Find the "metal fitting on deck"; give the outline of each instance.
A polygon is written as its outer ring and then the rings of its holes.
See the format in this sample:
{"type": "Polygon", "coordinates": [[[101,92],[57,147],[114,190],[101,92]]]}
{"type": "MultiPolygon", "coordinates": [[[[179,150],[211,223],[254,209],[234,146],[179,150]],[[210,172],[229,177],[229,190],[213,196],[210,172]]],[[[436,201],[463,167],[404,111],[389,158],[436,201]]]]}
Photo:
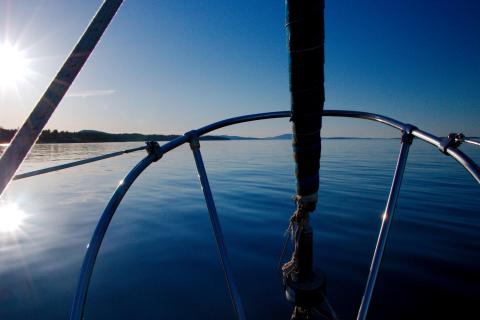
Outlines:
{"type": "Polygon", "coordinates": [[[164,153],[158,142],[154,141],[147,141],[146,144],[147,145],[146,149],[148,154],[154,156],[154,162],[155,162],[162,158],[162,157],[164,153]]]}

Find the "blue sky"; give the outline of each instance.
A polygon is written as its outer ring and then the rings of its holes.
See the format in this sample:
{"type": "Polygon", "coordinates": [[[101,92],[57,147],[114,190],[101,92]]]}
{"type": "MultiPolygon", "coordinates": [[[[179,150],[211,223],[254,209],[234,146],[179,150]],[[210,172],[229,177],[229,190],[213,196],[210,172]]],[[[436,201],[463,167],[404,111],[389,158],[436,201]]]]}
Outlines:
{"type": "MultiPolygon", "coordinates": [[[[288,89],[288,57],[285,28],[285,6],[283,1],[180,1],[126,0],[92,56],[46,127],[69,130],[94,129],[112,132],[179,133],[227,117],[250,113],[286,110],[290,109],[290,95],[288,89]]],[[[480,135],[480,1],[356,1],[326,0],[326,109],[351,109],[381,113],[411,123],[440,135],[453,131],[462,131],[469,135],[480,135]]],[[[27,79],[0,93],[0,126],[11,128],[19,127],[53,77],[100,4],[98,0],[61,1],[57,0],[0,0],[0,42],[9,41],[18,45],[29,59],[32,72],[27,79]]],[[[324,123],[324,134],[328,136],[393,136],[394,132],[379,125],[359,121],[326,119],[324,123]]],[[[275,120],[231,128],[221,133],[255,136],[266,136],[290,132],[290,124],[285,120],[275,120]]]]}

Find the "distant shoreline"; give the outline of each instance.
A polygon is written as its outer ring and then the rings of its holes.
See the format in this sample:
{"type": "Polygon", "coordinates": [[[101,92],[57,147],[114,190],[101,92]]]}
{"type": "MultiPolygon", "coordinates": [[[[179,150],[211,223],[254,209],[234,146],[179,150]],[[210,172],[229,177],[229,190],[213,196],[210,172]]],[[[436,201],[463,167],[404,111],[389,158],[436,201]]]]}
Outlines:
{"type": "MultiPolygon", "coordinates": [[[[147,135],[136,133],[121,133],[117,134],[91,130],[84,130],[75,132],[52,130],[44,130],[40,136],[38,142],[43,144],[48,143],[97,143],[120,142],[133,142],[137,141],[141,142],[146,141],[170,141],[180,136],[181,135],[163,135],[155,134],[147,135]]],[[[0,143],[9,143],[17,131],[12,129],[4,129],[0,128],[0,143]]],[[[220,136],[203,136],[201,140],[229,140],[228,138],[220,136]]]]}
{"type": "MultiPolygon", "coordinates": [[[[165,141],[170,141],[177,138],[181,135],[170,134],[166,135],[156,134],[122,133],[110,133],[93,130],[83,130],[75,132],[52,130],[44,130],[39,139],[38,143],[44,144],[51,143],[100,143],[123,142],[165,141]]],[[[222,135],[207,135],[200,138],[201,140],[214,141],[249,140],[292,140],[292,134],[283,134],[281,135],[261,138],[255,137],[249,137],[222,135]]],[[[0,128],[0,144],[8,144],[16,133],[16,129],[6,129],[0,128]]],[[[360,139],[400,139],[397,137],[386,138],[382,137],[325,137],[322,139],[331,140],[360,139]]]]}

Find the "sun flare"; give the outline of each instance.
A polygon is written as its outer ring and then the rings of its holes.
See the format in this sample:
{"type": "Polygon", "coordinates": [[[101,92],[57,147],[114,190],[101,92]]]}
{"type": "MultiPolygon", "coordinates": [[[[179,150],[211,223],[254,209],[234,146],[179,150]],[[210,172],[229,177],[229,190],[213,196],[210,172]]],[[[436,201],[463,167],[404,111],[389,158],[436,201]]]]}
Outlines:
{"type": "Polygon", "coordinates": [[[7,42],[3,42],[5,43],[0,43],[0,87],[15,86],[19,82],[25,80],[29,72],[29,61],[26,57],[23,51],[19,50],[18,47],[7,42]]]}
{"type": "Polygon", "coordinates": [[[25,213],[14,203],[10,203],[6,204],[0,204],[0,232],[13,232],[20,229],[26,217],[25,213]]]}

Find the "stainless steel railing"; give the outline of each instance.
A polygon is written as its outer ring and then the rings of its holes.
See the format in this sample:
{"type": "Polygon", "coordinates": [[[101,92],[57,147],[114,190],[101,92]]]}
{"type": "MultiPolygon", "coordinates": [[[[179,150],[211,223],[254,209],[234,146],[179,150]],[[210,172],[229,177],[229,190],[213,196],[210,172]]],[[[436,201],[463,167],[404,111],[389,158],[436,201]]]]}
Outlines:
{"type": "MultiPolygon", "coordinates": [[[[189,132],[161,146],[154,142],[147,143],[147,146],[126,150],[52,167],[16,175],[15,180],[64,169],[120,155],[126,153],[146,149],[148,153],[126,176],[118,186],[102,214],[87,249],[80,273],[79,280],[71,312],[70,319],[79,320],[83,318],[88,289],[96,258],[106,232],[115,212],[127,191],[137,178],[149,165],[158,160],[166,153],[185,143],[190,143],[196,164],[210,217],[219,255],[233,307],[239,319],[246,319],[240,298],[227,257],[227,251],[206,172],[199,148],[199,137],[217,129],[240,123],[267,119],[291,117],[291,113],[286,111],[248,115],[222,120],[189,132]]],[[[436,147],[443,153],[451,156],[470,173],[475,180],[480,184],[480,167],[457,147],[463,142],[472,143],[479,143],[468,139],[457,139],[458,135],[447,138],[439,138],[414,126],[381,115],[365,112],[341,110],[325,110],[322,116],[331,117],[345,117],[369,120],[385,124],[401,131],[401,146],[377,241],[373,256],[365,290],[357,317],[358,320],[366,319],[376,280],[381,264],[396,206],[407,161],[408,151],[415,137],[436,147]]]]}

